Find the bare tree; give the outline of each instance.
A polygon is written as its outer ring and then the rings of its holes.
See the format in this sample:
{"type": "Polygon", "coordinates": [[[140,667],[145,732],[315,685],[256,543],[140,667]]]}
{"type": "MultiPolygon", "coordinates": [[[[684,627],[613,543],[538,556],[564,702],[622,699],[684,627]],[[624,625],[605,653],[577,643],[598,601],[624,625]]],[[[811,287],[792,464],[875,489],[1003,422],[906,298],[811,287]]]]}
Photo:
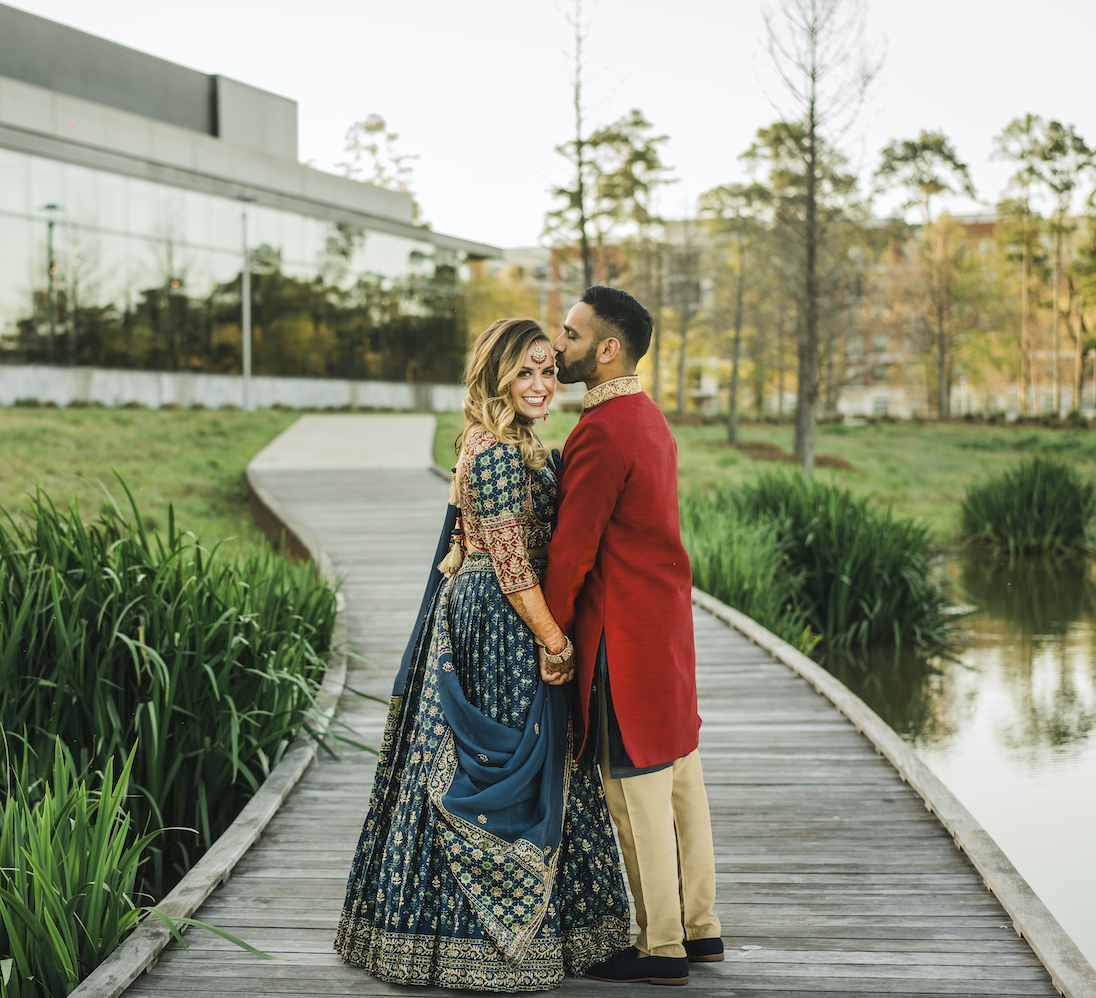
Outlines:
{"type": "Polygon", "coordinates": [[[800,334],[798,346],[798,393],[795,448],[801,459],[804,479],[810,478],[814,460],[815,421],[819,390],[819,306],[818,255],[827,233],[820,223],[820,196],[824,169],[824,144],[836,148],[856,117],[882,62],[869,60],[864,47],[864,7],[858,0],[781,0],[778,5],[766,10],[767,48],[783,88],[783,99],[773,101],[790,131],[802,136],[796,147],[803,171],[804,187],[798,239],[803,271],[800,334]]]}
{"type": "Polygon", "coordinates": [[[588,228],[591,221],[588,211],[588,200],[591,194],[591,171],[596,167],[589,149],[590,141],[584,131],[583,85],[583,46],[585,39],[585,26],[582,20],[582,0],[574,0],[574,15],[566,17],[574,32],[572,98],[574,117],[574,139],[556,147],[556,151],[569,160],[575,168],[573,186],[555,188],[554,194],[565,202],[562,207],[548,213],[546,219],[546,232],[554,232],[566,227],[572,231],[578,242],[582,265],[584,288],[594,284],[594,268],[588,228]]]}

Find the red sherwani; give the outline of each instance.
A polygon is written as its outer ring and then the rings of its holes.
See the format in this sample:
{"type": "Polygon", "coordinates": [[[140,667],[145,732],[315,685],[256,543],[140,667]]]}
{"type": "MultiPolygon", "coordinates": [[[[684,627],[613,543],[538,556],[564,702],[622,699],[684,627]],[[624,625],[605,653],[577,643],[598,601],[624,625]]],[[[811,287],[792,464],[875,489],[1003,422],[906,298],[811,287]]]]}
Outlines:
{"type": "Polygon", "coordinates": [[[680,539],[676,442],[660,409],[643,393],[614,395],[617,381],[598,388],[608,399],[584,411],[565,446],[557,525],[550,543],[544,592],[550,610],[565,633],[573,633],[576,650],[575,709],[576,755],[584,744],[599,640],[604,630],[612,700],[624,745],[634,766],[642,768],[669,763],[696,750],[699,736],[691,598],[691,566],[680,539]]]}

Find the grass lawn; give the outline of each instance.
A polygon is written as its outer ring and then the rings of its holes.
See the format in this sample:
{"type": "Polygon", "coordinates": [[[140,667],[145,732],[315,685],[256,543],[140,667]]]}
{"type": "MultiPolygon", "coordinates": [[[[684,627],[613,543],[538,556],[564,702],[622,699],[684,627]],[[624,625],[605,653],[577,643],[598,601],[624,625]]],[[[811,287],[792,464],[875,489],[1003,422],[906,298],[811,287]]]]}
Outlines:
{"type": "MultiPolygon", "coordinates": [[[[819,426],[816,452],[841,459],[833,463],[850,465],[852,470],[817,469],[815,477],[828,478],[881,504],[891,504],[897,513],[927,520],[938,544],[953,544],[958,526],[958,504],[967,486],[1036,454],[1058,458],[1077,466],[1084,476],[1096,479],[1096,432],[957,423],[902,423],[855,426],[819,426]]],[[[755,459],[750,453],[772,454],[792,449],[793,427],[747,424],[741,427],[742,451],[725,447],[725,426],[674,426],[679,446],[680,485],[683,490],[717,482],[736,482],[752,478],[758,471],[779,468],[794,469],[795,465],[755,459]]],[[[446,469],[453,464],[452,441],[462,424],[459,414],[441,415],[435,442],[435,459],[446,469]]],[[[561,446],[577,419],[577,413],[558,413],[537,428],[546,446],[561,446]]]]}
{"type": "MultiPolygon", "coordinates": [[[[117,469],[133,490],[143,512],[158,526],[165,526],[168,501],[175,502],[177,522],[210,543],[234,537],[233,545],[248,546],[263,538],[248,513],[243,467],[252,456],[300,415],[281,411],[156,411],[109,409],[68,410],[0,408],[0,506],[14,513],[25,508],[24,494],[38,483],[58,503],[76,497],[86,518],[92,517],[106,500],[100,481],[123,506],[125,498],[110,469],[117,469]]],[[[1084,475],[1096,479],[1096,432],[969,424],[896,423],[859,426],[820,426],[816,450],[852,467],[850,471],[821,468],[816,472],[899,512],[927,520],[938,543],[950,544],[956,536],[958,503],[967,485],[1036,454],[1054,456],[1076,465],[1084,475]]],[[[760,470],[796,466],[757,458],[791,450],[792,427],[748,424],[742,427],[743,450],[724,447],[724,426],[677,426],[681,489],[750,479],[760,470]]],[[[435,461],[447,469],[453,462],[452,441],[463,425],[460,413],[440,414],[434,448],[435,461]]],[[[537,429],[547,446],[562,447],[579,414],[559,411],[537,429]]]]}
{"type": "Polygon", "coordinates": [[[207,546],[222,540],[230,547],[244,548],[265,538],[250,516],[242,472],[248,460],[295,419],[298,413],[275,411],[156,411],[113,409],[36,409],[4,408],[0,410],[0,507],[14,514],[28,508],[24,496],[38,484],[59,505],[77,498],[84,519],[91,519],[108,500],[102,489],[105,485],[125,512],[127,500],[111,469],[117,469],[133,492],[144,517],[166,530],[168,502],[174,502],[177,526],[195,532],[207,546]]]}

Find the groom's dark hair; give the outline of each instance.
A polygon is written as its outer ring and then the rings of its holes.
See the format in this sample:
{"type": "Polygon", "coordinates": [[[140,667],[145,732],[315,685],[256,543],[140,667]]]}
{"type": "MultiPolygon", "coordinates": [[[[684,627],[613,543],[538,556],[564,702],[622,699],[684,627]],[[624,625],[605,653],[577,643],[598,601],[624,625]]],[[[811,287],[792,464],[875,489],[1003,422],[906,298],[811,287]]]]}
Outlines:
{"type": "Polygon", "coordinates": [[[581,301],[590,306],[596,316],[595,329],[599,334],[616,335],[621,339],[629,360],[635,364],[644,356],[649,347],[652,331],[652,319],[647,310],[630,294],[620,289],[604,286],[591,286],[583,293],[581,301]]]}

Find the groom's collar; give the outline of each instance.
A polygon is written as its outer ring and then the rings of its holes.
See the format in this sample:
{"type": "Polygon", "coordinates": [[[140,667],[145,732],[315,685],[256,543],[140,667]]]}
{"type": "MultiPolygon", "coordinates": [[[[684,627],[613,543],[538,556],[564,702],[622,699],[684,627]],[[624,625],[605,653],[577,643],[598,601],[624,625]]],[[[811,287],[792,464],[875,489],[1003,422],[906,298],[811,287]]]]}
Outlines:
{"type": "Polygon", "coordinates": [[[590,409],[614,398],[636,394],[642,391],[638,375],[631,375],[614,379],[600,384],[586,392],[582,401],[582,406],[584,410],[590,409]]]}

